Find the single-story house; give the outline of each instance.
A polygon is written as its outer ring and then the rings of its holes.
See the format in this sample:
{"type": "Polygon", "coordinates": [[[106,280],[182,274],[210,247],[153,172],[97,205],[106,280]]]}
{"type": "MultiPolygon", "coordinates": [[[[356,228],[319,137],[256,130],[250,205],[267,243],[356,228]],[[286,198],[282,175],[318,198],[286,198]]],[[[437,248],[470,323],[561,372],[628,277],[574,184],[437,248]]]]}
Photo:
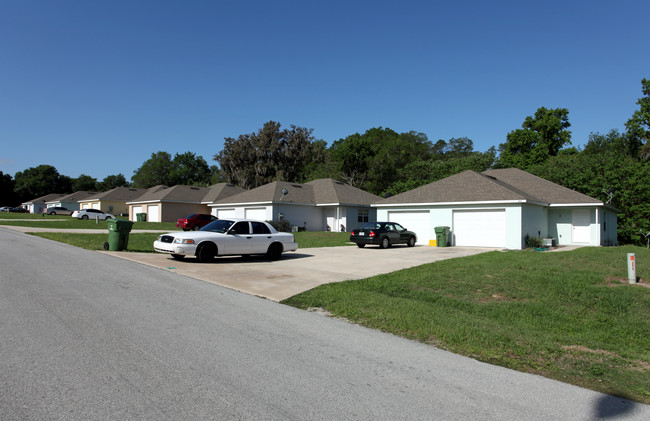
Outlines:
{"type": "Polygon", "coordinates": [[[98,193],[88,198],[79,200],[80,209],[89,209],[89,208],[101,210],[112,214],[116,216],[128,215],[129,208],[126,203],[134,200],[148,192],[160,190],[167,187],[159,185],[146,189],[141,189],[126,187],[118,187],[104,192],[98,193]]]}
{"type": "Polygon", "coordinates": [[[55,200],[65,195],[63,194],[52,193],[54,194],[50,194],[40,197],[36,198],[26,202],[21,203],[21,207],[28,210],[30,213],[35,214],[42,213],[47,207],[47,203],[50,201],[55,200]]]}
{"type": "Polygon", "coordinates": [[[212,214],[220,218],[246,218],[273,221],[286,220],[293,226],[312,231],[323,231],[328,230],[336,232],[351,230],[376,217],[376,210],[369,205],[378,201],[380,197],[341,182],[329,178],[316,180],[302,184],[280,181],[276,181],[211,203],[212,214]]]}
{"type": "Polygon", "coordinates": [[[178,219],[195,213],[210,214],[210,209],[207,204],[213,200],[224,198],[246,190],[231,184],[221,183],[208,187],[201,187],[180,185],[146,192],[136,199],[128,202],[130,220],[137,221],[137,213],[146,213],[146,221],[157,222],[174,222],[178,219]]]}
{"type": "Polygon", "coordinates": [[[54,207],[64,207],[72,211],[80,209],[80,205],[79,201],[95,196],[98,192],[86,191],[78,191],[46,202],[47,208],[54,207]]]}
{"type": "Polygon", "coordinates": [[[491,170],[480,173],[469,170],[397,195],[383,199],[373,205],[377,210],[377,219],[398,222],[418,235],[417,243],[425,245],[436,239],[435,227],[450,227],[449,244],[457,246],[476,246],[521,249],[526,247],[525,236],[551,239],[558,245],[617,245],[617,209],[602,201],[553,183],[519,169],[510,168],[491,170]]]}

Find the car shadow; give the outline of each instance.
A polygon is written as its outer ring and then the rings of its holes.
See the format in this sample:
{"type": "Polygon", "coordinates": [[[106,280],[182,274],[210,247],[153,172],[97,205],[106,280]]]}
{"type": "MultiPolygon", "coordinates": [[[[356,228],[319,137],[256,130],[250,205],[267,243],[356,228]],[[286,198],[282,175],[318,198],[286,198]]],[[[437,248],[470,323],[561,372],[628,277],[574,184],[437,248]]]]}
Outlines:
{"type": "MultiPolygon", "coordinates": [[[[294,260],[312,257],[314,256],[312,254],[302,253],[283,253],[282,258],[278,260],[272,260],[263,255],[249,255],[243,256],[239,255],[231,256],[218,256],[209,264],[227,264],[248,263],[246,264],[255,263],[267,263],[285,260],[294,260]]],[[[206,264],[201,262],[195,257],[188,257],[180,261],[168,256],[167,260],[179,263],[206,264]]]]}

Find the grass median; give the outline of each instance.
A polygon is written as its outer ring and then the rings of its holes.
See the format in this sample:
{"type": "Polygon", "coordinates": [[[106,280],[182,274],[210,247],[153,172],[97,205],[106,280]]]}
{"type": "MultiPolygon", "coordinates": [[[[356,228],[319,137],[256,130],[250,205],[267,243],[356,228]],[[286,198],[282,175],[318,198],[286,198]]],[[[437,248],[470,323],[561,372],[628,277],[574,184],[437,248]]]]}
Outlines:
{"type": "MultiPolygon", "coordinates": [[[[536,374],[633,400],[650,404],[650,283],[650,250],[634,247],[584,248],[569,252],[556,253],[523,251],[495,252],[438,262],[362,280],[327,284],[288,299],[282,302],[303,309],[322,308],[334,315],[365,326],[426,343],[486,362],[536,374]],[[639,263],[637,275],[645,281],[636,285],[628,285],[626,255],[635,251],[639,263]]],[[[378,250],[377,264],[381,264],[379,255],[384,250],[378,250]]]]}

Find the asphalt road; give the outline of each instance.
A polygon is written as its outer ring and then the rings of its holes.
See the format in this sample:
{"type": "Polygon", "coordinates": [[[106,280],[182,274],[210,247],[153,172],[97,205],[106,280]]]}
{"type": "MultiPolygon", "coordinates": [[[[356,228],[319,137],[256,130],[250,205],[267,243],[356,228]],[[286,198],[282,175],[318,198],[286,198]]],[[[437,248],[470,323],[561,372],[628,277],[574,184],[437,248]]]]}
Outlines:
{"type": "Polygon", "coordinates": [[[380,420],[412,419],[535,420],[650,419],[649,407],[535,376],[504,369],[341,321],[296,309],[170,272],[0,228],[0,419],[7,420],[239,419],[380,420]]]}

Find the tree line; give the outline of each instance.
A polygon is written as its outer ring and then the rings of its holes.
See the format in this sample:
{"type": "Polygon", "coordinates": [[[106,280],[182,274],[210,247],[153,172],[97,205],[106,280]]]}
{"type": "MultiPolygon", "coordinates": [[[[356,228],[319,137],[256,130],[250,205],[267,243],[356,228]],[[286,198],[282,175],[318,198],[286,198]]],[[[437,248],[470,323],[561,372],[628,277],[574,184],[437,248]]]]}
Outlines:
{"type": "Polygon", "coordinates": [[[533,115],[526,117],[521,127],[508,133],[504,142],[483,152],[475,151],[472,139],[462,137],[431,142],[425,134],[417,132],[398,133],[389,128],[371,128],[362,134],[356,133],[335,141],[328,147],[325,141],[314,138],[312,129],[292,125],[284,129],[279,122],[269,121],[257,132],[226,138],[223,149],[212,157],[219,165],[209,166],[205,159],[190,152],[172,156],[163,150],[153,154],[134,173],[129,184],[122,174],[112,175],[100,182],[85,174],[75,180],[59,174],[54,167],[43,165],[17,173],[14,178],[0,173],[0,187],[5,198],[11,195],[17,200],[36,197],[51,193],[64,193],[81,190],[103,191],[120,186],[146,188],[156,185],[209,185],[224,181],[249,189],[278,180],[301,183],[320,178],[333,178],[381,196],[400,193],[469,169],[480,172],[493,168],[516,167],[606,202],[619,209],[619,240],[623,243],[641,243],[640,231],[650,232],[650,80],[642,79],[642,97],[637,100],[638,108],[625,124],[626,132],[592,133],[583,149],[571,146],[571,135],[568,109],[539,107],[533,115]]]}

